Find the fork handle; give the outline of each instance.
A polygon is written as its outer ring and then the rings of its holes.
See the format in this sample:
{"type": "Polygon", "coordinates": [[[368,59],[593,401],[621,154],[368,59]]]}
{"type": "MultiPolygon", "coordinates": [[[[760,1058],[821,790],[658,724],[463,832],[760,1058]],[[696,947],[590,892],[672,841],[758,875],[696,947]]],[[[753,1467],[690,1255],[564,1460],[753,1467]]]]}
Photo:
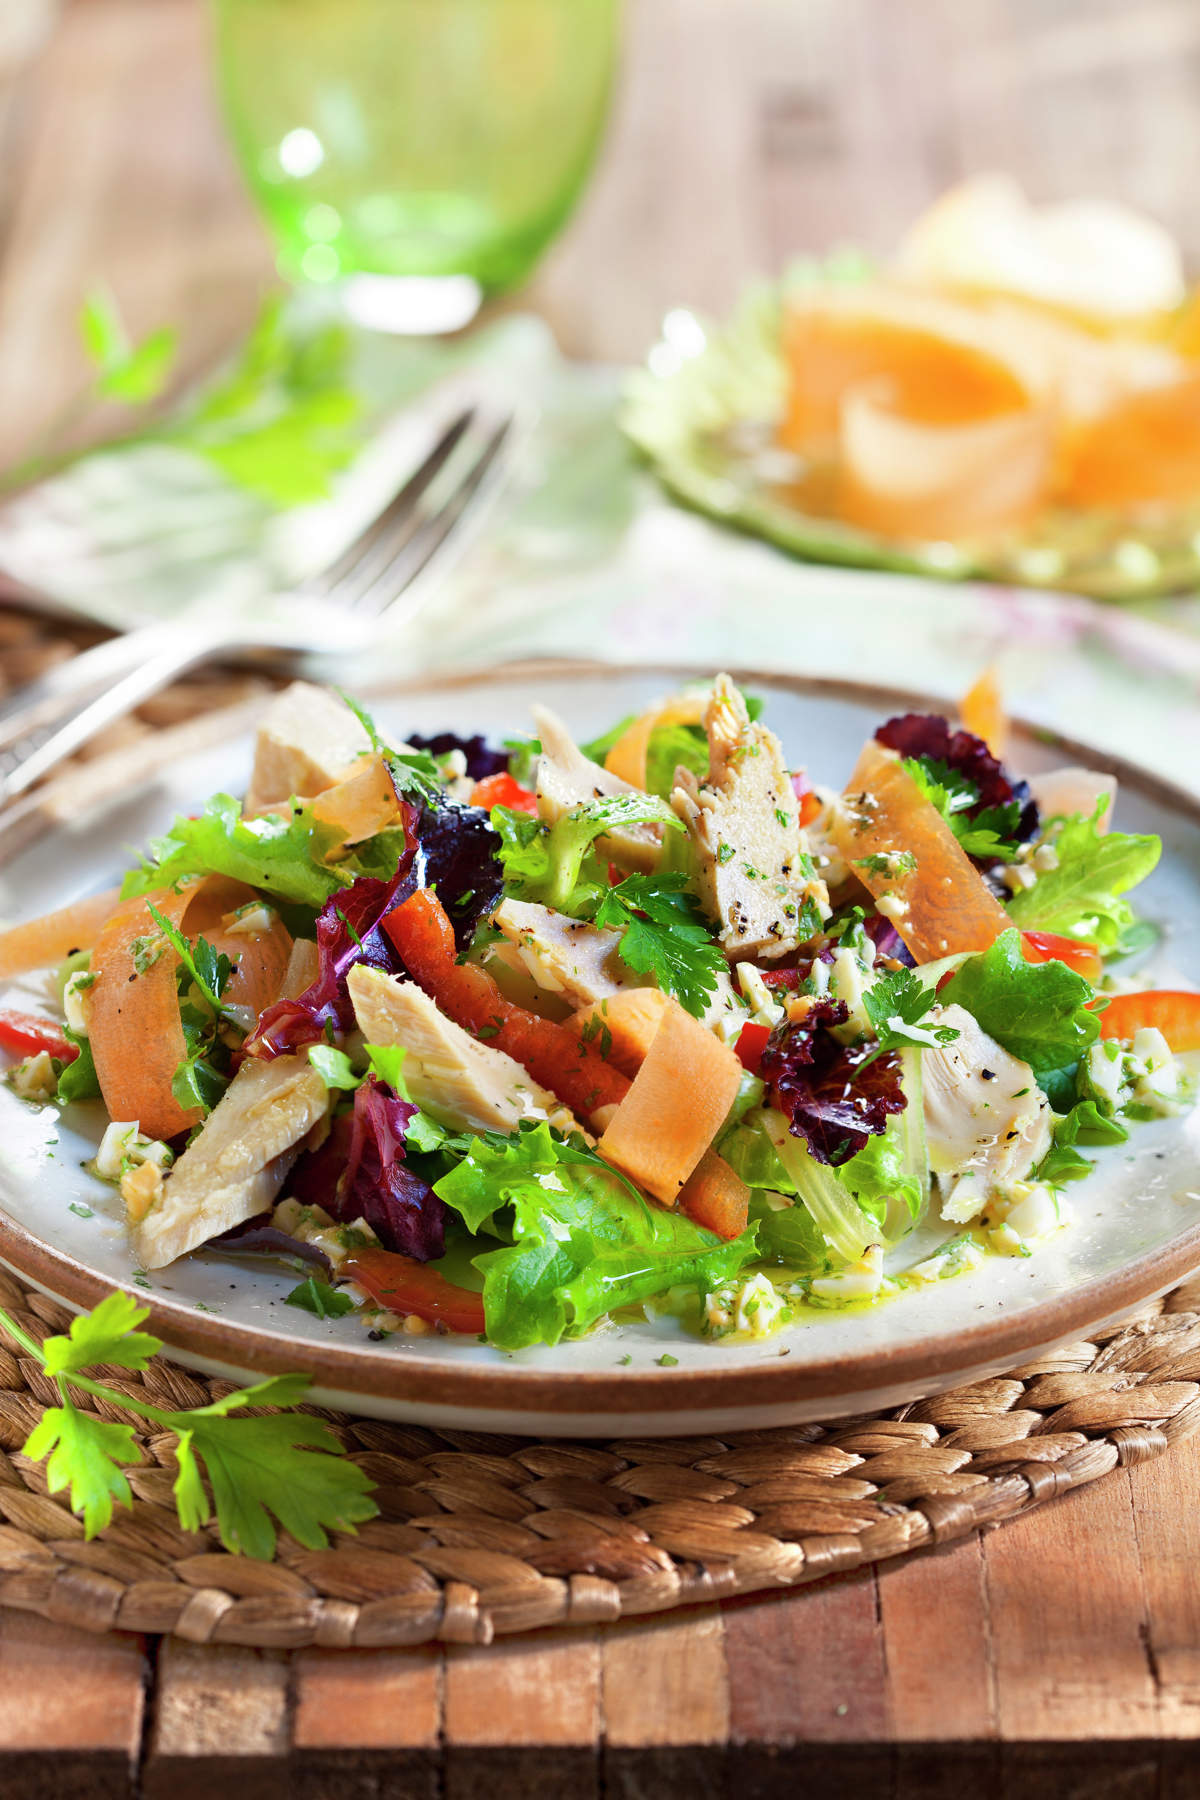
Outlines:
{"type": "Polygon", "coordinates": [[[44,674],[22,685],[0,701],[0,749],[32,733],[35,727],[54,723],[85,695],[94,695],[172,642],[179,628],[177,623],[153,625],[117,635],[48,669],[44,674]]]}
{"type": "Polygon", "coordinates": [[[0,755],[0,809],[7,805],[98,733],[170,683],[176,676],[233,646],[227,634],[178,625],[170,629],[156,626],[128,634],[121,641],[127,651],[125,672],[111,685],[96,687],[107,680],[114,659],[102,655],[113,647],[106,643],[74,660],[80,666],[95,658],[96,681],[88,681],[89,670],[78,668],[77,688],[86,686],[81,696],[70,700],[63,708],[17,737],[0,755]]]}

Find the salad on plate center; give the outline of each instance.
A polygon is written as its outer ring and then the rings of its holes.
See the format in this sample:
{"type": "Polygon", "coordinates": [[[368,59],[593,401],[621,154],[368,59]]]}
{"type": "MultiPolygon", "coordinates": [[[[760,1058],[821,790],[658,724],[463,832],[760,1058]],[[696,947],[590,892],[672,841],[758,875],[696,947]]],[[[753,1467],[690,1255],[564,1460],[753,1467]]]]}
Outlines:
{"type": "Polygon", "coordinates": [[[988,1255],[1027,1256],[1069,1222],[1063,1191],[1143,1120],[1180,1111],[1191,1090],[1186,1053],[1200,1047],[1200,995],[1142,986],[1119,971],[1151,934],[1124,897],[1157,863],[1158,838],[1114,831],[1115,780],[1079,767],[1023,780],[1004,765],[1004,710],[987,679],[968,695],[961,724],[914,712],[882,720],[839,791],[814,785],[761,716],[759,703],[724,675],[664,699],[584,746],[548,708],[534,708],[535,736],[494,747],[477,735],[390,740],[355,702],[297,682],[262,717],[245,801],[218,793],[157,840],[120,888],[0,934],[0,977],[23,983],[24,1006],[0,1014],[10,1087],[32,1105],[103,1106],[108,1118],[90,1172],[119,1188],[136,1266],[157,1271],[194,1252],[283,1258],[302,1276],[288,1300],[325,1319],[355,1313],[372,1336],[468,1333],[507,1351],[558,1342],[652,1310],[711,1340],[761,1337],[820,1308],[864,1306],[974,1268],[988,1255]]]}

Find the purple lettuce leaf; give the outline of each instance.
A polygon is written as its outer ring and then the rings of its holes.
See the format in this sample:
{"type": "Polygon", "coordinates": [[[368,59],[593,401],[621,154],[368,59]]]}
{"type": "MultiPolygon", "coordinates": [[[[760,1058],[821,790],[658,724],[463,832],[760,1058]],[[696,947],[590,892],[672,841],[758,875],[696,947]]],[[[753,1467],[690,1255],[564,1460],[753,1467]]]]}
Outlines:
{"type": "Polygon", "coordinates": [[[761,1074],[775,1106],[787,1117],[792,1134],[804,1140],[815,1160],[828,1165],[841,1165],[865,1146],[869,1136],[884,1132],[889,1114],[903,1111],[906,1101],[901,1082],[901,1061],[895,1052],[887,1051],[868,1062],[874,1047],[872,1041],[846,1046],[833,1034],[832,1027],[845,1023],[849,1015],[845,1001],[816,1000],[801,1021],[784,1023],[774,1029],[761,1058],[761,1074]]]}
{"type": "Polygon", "coordinates": [[[952,730],[943,716],[911,713],[890,718],[875,733],[876,741],[906,757],[927,757],[945,764],[974,784],[980,798],[966,813],[969,818],[984,810],[1016,801],[1021,809],[1014,837],[1017,842],[1029,841],[1038,832],[1039,814],[1028,782],[1011,776],[979,737],[964,730],[952,730]]]}
{"type": "Polygon", "coordinates": [[[915,960],[904,943],[894,923],[877,912],[871,912],[863,920],[863,931],[874,942],[877,958],[890,958],[910,967],[915,966],[915,960]]]}
{"type": "Polygon", "coordinates": [[[509,753],[489,745],[482,735],[464,737],[451,732],[443,732],[432,736],[410,735],[405,740],[414,748],[439,758],[459,749],[465,757],[467,776],[474,781],[483,780],[495,774],[507,772],[509,767],[509,753]]]}
{"type": "Polygon", "coordinates": [[[288,1192],[304,1204],[319,1205],[337,1221],[348,1224],[364,1218],[384,1247],[425,1262],[443,1255],[447,1209],[426,1181],[406,1165],[404,1151],[407,1127],[418,1108],[392,1094],[372,1076],[356,1090],[353,1109],[337,1116],[323,1146],[299,1158],[290,1178],[288,1192]]]}
{"type": "Polygon", "coordinates": [[[385,915],[414,891],[413,856],[407,851],[391,881],[362,876],[329,900],[318,915],[316,929],[318,976],[311,986],[294,999],[281,999],[263,1011],[242,1052],[268,1058],[292,1052],[354,1027],[354,1011],[346,983],[351,968],[360,963],[394,974],[403,970],[399,954],[381,927],[385,915]]]}
{"type": "Polygon", "coordinates": [[[332,1275],[332,1265],[328,1256],[318,1245],[297,1239],[271,1223],[271,1213],[264,1212],[210,1240],[206,1248],[226,1251],[238,1255],[264,1255],[301,1260],[319,1269],[327,1277],[332,1275]]]}
{"type": "Polygon", "coordinates": [[[503,897],[503,868],[499,858],[501,841],[485,810],[448,803],[424,808],[416,824],[417,851],[413,867],[416,887],[433,887],[454,928],[456,945],[460,953],[468,948],[481,920],[490,916],[503,897]]]}

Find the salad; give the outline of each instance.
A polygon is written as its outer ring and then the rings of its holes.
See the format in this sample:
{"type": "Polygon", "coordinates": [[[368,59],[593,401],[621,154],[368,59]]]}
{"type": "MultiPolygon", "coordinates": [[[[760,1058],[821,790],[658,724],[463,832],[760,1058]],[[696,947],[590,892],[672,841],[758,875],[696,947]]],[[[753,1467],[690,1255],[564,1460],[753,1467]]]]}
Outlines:
{"type": "Polygon", "coordinates": [[[962,724],[919,713],[883,719],[839,791],[814,785],[761,716],[760,704],[725,675],[673,695],[583,746],[550,709],[534,708],[535,736],[495,746],[474,735],[390,740],[354,701],[298,682],[266,708],[244,800],[220,792],[174,823],[115,889],[0,934],[0,978],[23,981],[31,1010],[0,1012],[10,1088],[31,1104],[105,1109],[91,1174],[119,1188],[137,1268],[157,1271],[194,1252],[282,1258],[300,1277],[288,1301],[326,1318],[354,1313],[371,1336],[469,1333],[507,1351],[571,1338],[652,1309],[715,1341],[762,1336],[816,1308],[866,1305],[973,1268],[987,1255],[1025,1256],[1069,1222],[1064,1192],[1143,1120],[1180,1111],[1191,1094],[1186,1053],[1200,1047],[1200,995],[1141,986],[1120,970],[1154,935],[1125,898],[1158,861],[1159,840],[1112,830],[1116,781],[1079,767],[1024,780],[1005,765],[1002,702],[987,678],[964,700],[962,724]],[[904,1253],[918,1222],[939,1233],[933,1252],[904,1253]]]}

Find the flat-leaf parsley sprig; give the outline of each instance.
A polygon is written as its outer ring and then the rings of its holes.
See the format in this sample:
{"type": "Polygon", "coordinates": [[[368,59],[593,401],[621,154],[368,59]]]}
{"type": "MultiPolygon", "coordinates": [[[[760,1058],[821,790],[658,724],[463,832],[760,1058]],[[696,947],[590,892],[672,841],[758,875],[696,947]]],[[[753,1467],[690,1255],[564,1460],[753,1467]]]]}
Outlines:
{"type": "Polygon", "coordinates": [[[106,1364],[141,1372],[163,1347],[159,1339],[138,1329],[149,1312],[129,1295],[114,1291],[93,1310],[74,1319],[67,1334],[48,1337],[41,1346],[0,1308],[0,1324],[25,1353],[35,1358],[58,1389],[60,1404],[47,1410],[24,1444],[23,1452],[35,1462],[46,1461],[49,1492],[70,1488],[70,1507],[83,1518],[86,1538],[93,1538],[111,1522],[114,1504],[132,1506],[131,1488],[123,1467],[141,1460],[132,1426],[103,1419],[75,1405],[72,1390],[140,1416],[175,1436],[178,1473],[173,1488],[179,1520],[186,1531],[200,1530],[214,1514],[222,1544],[228,1551],[270,1561],[276,1550],[276,1522],[307,1548],[326,1548],[329,1530],[350,1531],[379,1512],[368,1491],[374,1485],[357,1465],[343,1456],[333,1432],[317,1417],[287,1410],[250,1418],[242,1409],[263,1407],[294,1408],[309,1388],[308,1376],[275,1376],[197,1408],[181,1411],[162,1409],[89,1377],[83,1371],[106,1364]]]}

